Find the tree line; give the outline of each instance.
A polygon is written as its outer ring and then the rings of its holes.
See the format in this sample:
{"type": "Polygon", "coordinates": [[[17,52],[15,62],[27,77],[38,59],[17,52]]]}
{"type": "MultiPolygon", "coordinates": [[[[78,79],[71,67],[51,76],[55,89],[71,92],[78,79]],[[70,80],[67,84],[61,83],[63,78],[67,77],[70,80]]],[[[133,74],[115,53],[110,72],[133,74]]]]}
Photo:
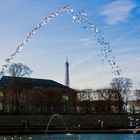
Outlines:
{"type": "MultiPolygon", "coordinates": [[[[16,79],[13,81],[11,81],[9,88],[8,86],[8,91],[9,93],[7,103],[10,104],[12,113],[13,111],[18,112],[19,108],[19,105],[22,100],[26,100],[27,102],[26,103],[28,107],[29,102],[34,104],[37,108],[45,110],[47,108],[48,108],[50,113],[52,109],[53,110],[60,110],[61,107],[65,108],[65,112],[68,113],[70,109],[67,107],[71,104],[73,109],[73,113],[94,114],[114,113],[117,114],[128,113],[128,109],[127,111],[126,107],[128,104],[129,93],[133,84],[132,80],[130,78],[120,77],[119,78],[115,78],[110,82],[110,86],[107,88],[92,90],[94,89],[89,89],[75,90],[77,91],[76,100],[75,99],[75,95],[70,97],[64,96],[62,99],[61,97],[67,92],[63,90],[59,91],[57,90],[59,89],[38,89],[30,90],[32,89],[30,80],[22,81],[20,79],[16,79]],[[53,94],[59,92],[59,96],[58,98],[58,94],[53,94]],[[23,95],[23,93],[26,93],[26,96],[23,95]],[[63,92],[64,94],[60,94],[63,92]],[[69,97],[69,101],[68,100],[69,97]]],[[[28,67],[27,66],[20,63],[15,63],[10,67],[8,72],[10,76],[15,77],[29,77],[32,72],[32,70],[28,67]]],[[[140,105],[140,89],[136,89],[134,93],[136,97],[137,105],[140,105]]],[[[128,108],[133,112],[135,114],[135,110],[136,102],[133,102],[132,106],[128,108]]]]}
{"type": "Polygon", "coordinates": [[[110,82],[110,87],[106,88],[93,90],[94,89],[87,89],[79,90],[78,93],[78,108],[80,113],[92,114],[90,113],[98,114],[113,113],[118,114],[129,113],[131,112],[136,113],[136,106],[139,106],[140,108],[140,90],[138,89],[133,91],[135,92],[132,93],[131,90],[132,85],[133,87],[133,83],[131,79],[130,78],[118,77],[120,78],[116,78],[112,79],[111,84],[110,82]],[[130,98],[131,94],[132,94],[134,94],[134,95],[136,99],[130,98]]]}

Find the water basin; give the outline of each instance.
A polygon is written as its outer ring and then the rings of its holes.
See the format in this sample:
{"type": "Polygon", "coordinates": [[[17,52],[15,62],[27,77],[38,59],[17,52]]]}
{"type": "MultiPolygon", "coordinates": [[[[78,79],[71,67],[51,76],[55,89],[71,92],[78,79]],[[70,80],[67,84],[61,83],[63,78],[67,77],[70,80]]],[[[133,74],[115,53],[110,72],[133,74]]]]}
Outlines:
{"type": "Polygon", "coordinates": [[[23,135],[17,136],[19,135],[9,136],[11,135],[7,136],[0,136],[0,140],[140,140],[140,134],[68,134],[70,135],[64,134],[48,134],[44,135],[23,135]]]}

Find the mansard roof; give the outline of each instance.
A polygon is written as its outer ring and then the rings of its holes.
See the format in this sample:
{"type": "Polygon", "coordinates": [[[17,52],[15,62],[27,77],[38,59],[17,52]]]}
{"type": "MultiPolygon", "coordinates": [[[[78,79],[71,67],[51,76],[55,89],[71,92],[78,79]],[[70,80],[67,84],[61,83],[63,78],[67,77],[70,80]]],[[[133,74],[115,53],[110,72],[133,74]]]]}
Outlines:
{"type": "Polygon", "coordinates": [[[9,86],[10,82],[16,80],[14,81],[19,80],[24,82],[26,81],[28,82],[29,81],[31,86],[33,87],[42,88],[61,88],[70,90],[74,90],[70,88],[55,81],[47,79],[43,79],[29,78],[21,77],[17,77],[3,76],[0,81],[0,86],[4,87],[5,88],[9,86]]]}

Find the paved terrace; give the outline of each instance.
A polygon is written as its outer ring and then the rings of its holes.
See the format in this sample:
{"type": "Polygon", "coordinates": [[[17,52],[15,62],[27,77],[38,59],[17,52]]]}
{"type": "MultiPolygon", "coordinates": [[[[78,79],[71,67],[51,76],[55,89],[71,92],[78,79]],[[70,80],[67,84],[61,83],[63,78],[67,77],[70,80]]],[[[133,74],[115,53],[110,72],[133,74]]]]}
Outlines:
{"type": "MultiPolygon", "coordinates": [[[[45,134],[46,131],[45,128],[33,127],[28,130],[23,130],[22,128],[16,127],[4,127],[2,128],[1,126],[0,131],[0,135],[13,135],[18,134],[16,135],[31,134],[45,134]]],[[[71,134],[90,133],[96,134],[100,133],[105,134],[132,134],[133,132],[133,130],[131,129],[120,129],[104,130],[95,130],[89,129],[91,130],[87,129],[81,130],[82,129],[72,130],[73,129],[69,130],[70,135],[71,134]]],[[[68,133],[67,131],[63,129],[64,130],[60,129],[61,130],[56,129],[55,131],[55,129],[51,130],[53,129],[49,130],[48,129],[47,134],[57,134],[68,133]]],[[[140,129],[137,129],[137,133],[140,134],[140,129]]]]}

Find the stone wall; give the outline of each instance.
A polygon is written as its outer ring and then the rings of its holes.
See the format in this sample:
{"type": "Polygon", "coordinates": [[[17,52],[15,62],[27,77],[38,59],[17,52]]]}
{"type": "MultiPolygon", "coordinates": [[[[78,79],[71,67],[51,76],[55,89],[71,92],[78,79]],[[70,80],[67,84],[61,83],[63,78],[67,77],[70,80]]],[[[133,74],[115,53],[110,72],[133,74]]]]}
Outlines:
{"type": "MultiPolygon", "coordinates": [[[[104,125],[106,128],[113,127],[127,127],[128,125],[128,116],[126,115],[91,115],[63,115],[63,117],[65,121],[68,126],[78,126],[80,124],[82,126],[87,125],[95,127],[97,127],[98,121],[99,119],[103,119],[104,121],[104,125]]],[[[3,126],[21,126],[21,125],[22,120],[29,120],[31,126],[47,126],[48,123],[51,117],[52,116],[44,115],[0,115],[0,127],[3,126]]],[[[52,127],[54,125],[61,125],[63,124],[61,119],[62,118],[57,116],[55,117],[54,117],[51,123],[52,127]]],[[[140,115],[133,115],[134,118],[140,118],[140,115]]]]}

